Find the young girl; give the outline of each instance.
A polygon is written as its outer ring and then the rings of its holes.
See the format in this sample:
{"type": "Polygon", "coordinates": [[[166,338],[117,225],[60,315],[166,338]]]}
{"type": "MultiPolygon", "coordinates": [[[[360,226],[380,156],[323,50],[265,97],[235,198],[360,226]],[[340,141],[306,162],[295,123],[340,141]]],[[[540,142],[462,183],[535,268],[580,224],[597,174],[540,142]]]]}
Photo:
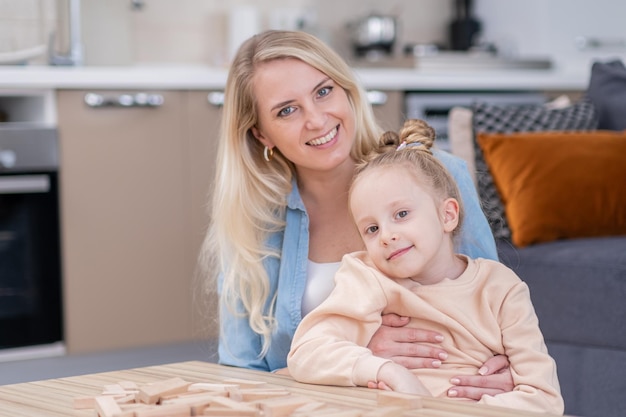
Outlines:
{"type": "Polygon", "coordinates": [[[515,387],[513,391],[494,396],[484,395],[479,403],[562,414],[564,409],[554,361],[548,354],[531,301],[528,287],[509,269],[498,262],[481,258],[473,259],[456,253],[454,241],[463,219],[463,209],[455,181],[444,167],[429,151],[435,137],[433,129],[422,121],[408,120],[399,136],[390,132],[382,136],[379,155],[357,169],[349,196],[350,210],[366,250],[345,255],[335,278],[336,286],[329,297],[303,319],[296,332],[288,359],[289,371],[296,380],[309,383],[354,386],[366,386],[424,395],[445,396],[456,374],[476,375],[486,359],[496,354],[508,355],[515,387]],[[442,344],[449,356],[439,369],[416,369],[411,371],[389,360],[375,356],[366,347],[381,321],[381,314],[388,313],[411,317],[409,326],[435,329],[445,337],[442,344]]]}

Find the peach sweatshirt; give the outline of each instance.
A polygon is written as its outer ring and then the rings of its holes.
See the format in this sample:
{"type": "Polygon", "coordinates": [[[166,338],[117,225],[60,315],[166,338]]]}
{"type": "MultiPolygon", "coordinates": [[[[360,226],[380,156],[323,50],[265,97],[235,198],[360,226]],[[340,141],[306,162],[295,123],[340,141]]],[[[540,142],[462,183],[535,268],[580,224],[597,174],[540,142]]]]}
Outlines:
{"type": "Polygon", "coordinates": [[[288,358],[289,371],[296,380],[307,383],[348,386],[366,386],[368,381],[376,381],[378,369],[389,360],[374,356],[366,347],[374,333],[381,324],[381,314],[394,313],[412,318],[409,326],[437,331],[445,336],[440,346],[447,351],[448,357],[439,369],[419,369],[414,371],[434,397],[446,397],[446,392],[452,385],[449,381],[451,377],[462,374],[475,375],[484,362],[495,354],[508,355],[515,386],[514,391],[493,396],[484,396],[478,403],[535,411],[562,414],[564,409],[554,360],[549,356],[530,297],[527,285],[517,277],[515,273],[501,263],[483,259],[472,260],[461,255],[468,263],[465,272],[455,280],[445,279],[434,285],[422,285],[410,280],[395,280],[384,276],[374,267],[364,251],[346,255],[335,277],[336,286],[330,296],[319,306],[303,318],[295,334],[288,358]]]}

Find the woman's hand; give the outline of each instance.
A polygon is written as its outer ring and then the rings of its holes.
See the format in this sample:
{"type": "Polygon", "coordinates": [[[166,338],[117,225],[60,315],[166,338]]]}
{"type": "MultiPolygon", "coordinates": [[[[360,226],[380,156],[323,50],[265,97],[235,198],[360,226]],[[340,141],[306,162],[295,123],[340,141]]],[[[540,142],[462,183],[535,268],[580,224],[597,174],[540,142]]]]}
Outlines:
{"type": "Polygon", "coordinates": [[[503,355],[498,355],[486,361],[483,366],[479,369],[479,375],[473,376],[461,376],[453,377],[450,381],[454,386],[448,390],[448,396],[478,400],[484,395],[495,395],[512,391],[514,385],[512,376],[509,367],[510,364],[507,357],[503,355]]]}
{"type": "Polygon", "coordinates": [[[382,325],[373,336],[367,347],[372,351],[375,356],[387,358],[409,369],[428,368],[437,368],[441,365],[441,361],[447,359],[447,354],[444,350],[425,345],[423,343],[440,343],[443,339],[442,335],[433,331],[405,327],[409,322],[409,318],[391,314],[382,315],[382,325]]]}

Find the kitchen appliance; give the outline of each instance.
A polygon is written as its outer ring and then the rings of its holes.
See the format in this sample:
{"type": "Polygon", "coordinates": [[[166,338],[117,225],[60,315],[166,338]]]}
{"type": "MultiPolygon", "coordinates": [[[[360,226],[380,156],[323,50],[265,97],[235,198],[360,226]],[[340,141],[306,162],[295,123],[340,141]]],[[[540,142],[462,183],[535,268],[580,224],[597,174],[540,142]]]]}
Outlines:
{"type": "Polygon", "coordinates": [[[476,37],[479,33],[481,29],[481,23],[472,16],[472,0],[455,0],[456,18],[450,24],[450,49],[458,51],[467,51],[476,44],[476,37]]]}
{"type": "Polygon", "coordinates": [[[58,355],[64,353],[63,343],[60,232],[59,221],[57,132],[54,127],[25,123],[0,123],[0,361],[30,357],[58,355]],[[23,349],[30,350],[30,354],[23,349]]]}
{"type": "Polygon", "coordinates": [[[356,57],[375,58],[382,56],[387,56],[392,54],[397,35],[397,22],[395,17],[373,13],[363,18],[348,24],[348,28],[350,32],[350,38],[356,57]]]}
{"type": "Polygon", "coordinates": [[[414,92],[405,93],[405,113],[407,118],[423,119],[433,127],[437,133],[436,144],[441,149],[451,151],[448,135],[449,112],[454,106],[469,107],[476,102],[483,102],[502,105],[513,104],[540,104],[545,102],[547,98],[542,92],[515,91],[493,92],[478,91],[472,92],[414,92]]]}

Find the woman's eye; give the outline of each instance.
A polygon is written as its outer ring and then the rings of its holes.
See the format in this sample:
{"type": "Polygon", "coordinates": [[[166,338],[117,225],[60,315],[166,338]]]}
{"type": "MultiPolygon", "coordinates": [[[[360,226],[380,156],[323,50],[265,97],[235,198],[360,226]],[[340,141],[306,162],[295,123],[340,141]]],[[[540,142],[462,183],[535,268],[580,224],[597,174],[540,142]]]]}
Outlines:
{"type": "Polygon", "coordinates": [[[287,116],[294,112],[294,107],[290,106],[284,108],[279,111],[278,116],[281,117],[287,116]]]}
{"type": "Polygon", "coordinates": [[[323,97],[329,95],[333,89],[333,87],[331,86],[328,86],[324,87],[319,90],[318,91],[318,96],[323,97]]]}

